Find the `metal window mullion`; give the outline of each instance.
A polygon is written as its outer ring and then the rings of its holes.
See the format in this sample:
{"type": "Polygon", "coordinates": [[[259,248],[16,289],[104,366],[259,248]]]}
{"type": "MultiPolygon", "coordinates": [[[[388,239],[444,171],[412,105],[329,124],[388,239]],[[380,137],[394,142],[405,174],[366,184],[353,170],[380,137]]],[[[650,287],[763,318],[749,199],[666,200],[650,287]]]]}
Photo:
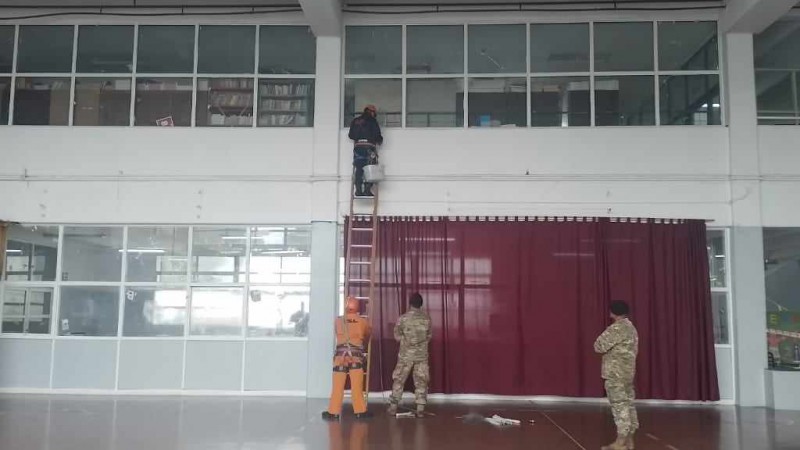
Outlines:
{"type": "Polygon", "coordinates": [[[797,71],[791,71],[791,85],[793,105],[796,125],[799,117],[800,119],[800,114],[798,102],[797,77],[797,71]]]}
{"type": "Polygon", "coordinates": [[[590,65],[589,69],[590,95],[590,127],[596,127],[596,104],[595,81],[595,62],[594,39],[594,22],[589,22],[589,61],[590,65]]]}
{"type": "Polygon", "coordinates": [[[530,23],[526,23],[526,95],[526,127],[532,127],[532,115],[531,108],[532,104],[531,95],[532,97],[531,88],[531,79],[530,75],[531,69],[531,35],[530,30],[531,26],[530,23]]]}
{"type": "Polygon", "coordinates": [[[657,20],[652,22],[653,30],[653,49],[654,85],[654,126],[661,126],[660,109],[660,99],[659,66],[659,49],[658,24],[657,20]]]}
{"type": "Polygon", "coordinates": [[[252,227],[246,227],[246,254],[244,259],[245,281],[245,286],[242,295],[243,297],[241,330],[242,348],[240,391],[245,391],[245,382],[247,346],[247,335],[249,319],[248,317],[249,311],[250,273],[250,262],[252,246],[252,227]]]}
{"type": "Polygon", "coordinates": [[[406,79],[407,71],[407,29],[405,23],[401,27],[401,73],[402,77],[401,86],[401,128],[406,128],[407,102],[407,77],[406,79]]]}
{"type": "Polygon", "coordinates": [[[73,36],[72,59],[72,67],[70,77],[70,96],[68,118],[67,126],[72,126],[74,120],[75,98],[76,78],[75,74],[77,69],[77,54],[79,30],[79,25],[74,25],[73,36]]]}
{"type": "Polygon", "coordinates": [[[56,268],[56,276],[54,282],[53,304],[51,314],[54,318],[51,322],[51,335],[52,339],[51,344],[49,386],[52,390],[54,378],[54,367],[56,339],[59,332],[60,322],[60,315],[61,293],[60,285],[62,277],[63,263],[64,225],[58,226],[58,234],[56,268]]]}
{"type": "Polygon", "coordinates": [[[129,116],[129,127],[133,127],[135,124],[135,114],[136,92],[136,76],[138,68],[138,56],[139,26],[137,23],[134,27],[133,51],[132,56],[132,63],[130,95],[129,116]]]}
{"type": "Polygon", "coordinates": [[[192,77],[192,99],[191,108],[190,127],[196,127],[197,96],[198,80],[199,54],[199,30],[200,24],[195,24],[194,50],[194,63],[192,77]]]}
{"type": "Polygon", "coordinates": [[[117,325],[116,342],[117,352],[116,350],[115,373],[115,391],[119,389],[121,342],[121,337],[123,333],[124,314],[125,302],[125,288],[124,283],[127,278],[128,242],[128,226],[123,226],[123,248],[121,264],[121,282],[118,291],[118,321],[117,325]]]}
{"type": "Polygon", "coordinates": [[[186,379],[186,369],[189,331],[191,323],[192,284],[193,270],[193,248],[194,226],[188,226],[187,257],[187,276],[185,286],[186,290],[185,303],[184,326],[183,333],[183,348],[181,373],[181,390],[185,389],[186,379]]]}
{"type": "Polygon", "coordinates": [[[258,126],[258,112],[260,100],[259,95],[259,79],[260,65],[259,67],[260,59],[260,32],[262,25],[256,26],[255,37],[254,74],[253,99],[252,114],[252,127],[254,128],[258,126]]]}
{"type": "Polygon", "coordinates": [[[467,129],[469,128],[468,117],[468,101],[469,89],[468,62],[469,58],[468,51],[469,51],[468,42],[469,24],[463,24],[463,53],[464,57],[463,66],[463,85],[462,108],[462,128],[467,129]]]}
{"type": "Polygon", "coordinates": [[[12,67],[9,106],[9,116],[7,124],[9,125],[13,124],[13,119],[15,106],[16,79],[17,63],[19,43],[19,33],[20,27],[19,25],[15,25],[12,59],[12,67]]]}

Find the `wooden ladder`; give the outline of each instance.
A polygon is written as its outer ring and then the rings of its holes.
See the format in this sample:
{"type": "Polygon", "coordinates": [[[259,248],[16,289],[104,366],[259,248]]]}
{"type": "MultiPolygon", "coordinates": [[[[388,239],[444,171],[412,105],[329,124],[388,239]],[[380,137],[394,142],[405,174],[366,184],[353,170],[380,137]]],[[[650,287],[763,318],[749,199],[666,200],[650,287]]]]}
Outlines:
{"type": "MultiPolygon", "coordinates": [[[[372,184],[373,197],[357,197],[355,193],[354,184],[351,182],[351,192],[349,216],[347,223],[345,257],[345,275],[344,288],[345,300],[349,295],[354,297],[359,301],[361,314],[371,323],[371,304],[375,297],[375,288],[377,272],[377,228],[378,200],[379,194],[378,183],[372,184]]],[[[371,339],[367,343],[364,391],[365,401],[368,401],[371,352],[371,339]]]]}

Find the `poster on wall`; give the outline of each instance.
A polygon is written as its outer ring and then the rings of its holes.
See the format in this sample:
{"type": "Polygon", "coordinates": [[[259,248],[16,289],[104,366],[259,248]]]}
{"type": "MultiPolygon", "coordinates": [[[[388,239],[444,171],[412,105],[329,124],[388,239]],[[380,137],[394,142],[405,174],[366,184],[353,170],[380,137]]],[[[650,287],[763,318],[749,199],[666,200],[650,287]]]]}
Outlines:
{"type": "Polygon", "coordinates": [[[774,369],[785,370],[796,370],[800,371],[800,312],[783,311],[781,312],[769,312],[767,315],[767,324],[769,360],[770,367],[774,369]]]}
{"type": "Polygon", "coordinates": [[[156,122],[157,126],[166,127],[174,127],[174,121],[172,116],[166,116],[168,117],[161,118],[156,120],[156,122]]]}

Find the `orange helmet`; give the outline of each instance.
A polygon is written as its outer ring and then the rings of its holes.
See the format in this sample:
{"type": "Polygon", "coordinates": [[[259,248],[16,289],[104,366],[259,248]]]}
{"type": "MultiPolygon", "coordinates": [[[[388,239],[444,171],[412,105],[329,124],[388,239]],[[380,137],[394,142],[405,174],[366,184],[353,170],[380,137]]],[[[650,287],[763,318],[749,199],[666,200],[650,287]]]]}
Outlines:
{"type": "Polygon", "coordinates": [[[347,313],[358,313],[360,308],[359,302],[356,298],[352,296],[348,296],[346,300],[345,307],[346,314],[347,313]]]}

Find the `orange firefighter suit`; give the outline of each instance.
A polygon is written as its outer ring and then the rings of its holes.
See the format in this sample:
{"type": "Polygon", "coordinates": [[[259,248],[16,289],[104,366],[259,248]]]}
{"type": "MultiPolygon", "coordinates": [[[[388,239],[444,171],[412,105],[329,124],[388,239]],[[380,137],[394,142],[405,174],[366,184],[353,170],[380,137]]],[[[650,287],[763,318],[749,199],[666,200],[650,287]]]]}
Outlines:
{"type": "Polygon", "coordinates": [[[371,330],[369,322],[358,314],[359,306],[358,301],[351,297],[347,299],[345,315],[335,320],[336,348],[333,363],[333,385],[328,410],[322,415],[329,419],[337,419],[341,413],[346,382],[349,374],[353,409],[357,417],[365,416],[367,409],[364,393],[364,387],[366,364],[365,344],[369,341],[371,330]]]}

